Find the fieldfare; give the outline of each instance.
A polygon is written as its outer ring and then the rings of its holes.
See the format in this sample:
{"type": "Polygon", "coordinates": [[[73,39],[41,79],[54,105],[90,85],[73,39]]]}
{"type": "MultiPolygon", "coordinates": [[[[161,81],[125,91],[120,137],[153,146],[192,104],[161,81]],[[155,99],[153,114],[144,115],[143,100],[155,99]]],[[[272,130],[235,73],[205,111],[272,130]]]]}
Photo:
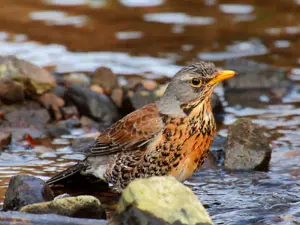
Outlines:
{"type": "Polygon", "coordinates": [[[209,149],[216,132],[216,126],[210,102],[211,95],[214,89],[219,82],[234,76],[236,72],[229,70],[217,71],[213,63],[200,61],[189,65],[181,69],[171,80],[163,96],[157,101],[147,105],[129,114],[114,124],[100,135],[97,139],[95,143],[88,152],[86,158],[82,161],[60,173],[46,182],[50,185],[66,179],[71,179],[72,175],[89,176],[94,177],[111,185],[113,189],[119,192],[128,185],[128,183],[136,178],[141,178],[153,176],[171,175],[182,181],[191,176],[202,165],[208,154],[209,149]]]}

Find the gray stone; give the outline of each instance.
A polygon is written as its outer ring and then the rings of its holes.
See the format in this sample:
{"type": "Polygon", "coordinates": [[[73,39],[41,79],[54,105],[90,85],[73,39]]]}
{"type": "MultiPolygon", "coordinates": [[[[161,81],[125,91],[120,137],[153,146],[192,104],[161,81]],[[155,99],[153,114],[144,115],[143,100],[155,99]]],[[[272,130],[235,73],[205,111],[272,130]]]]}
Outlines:
{"type": "Polygon", "coordinates": [[[153,177],[146,179],[137,179],[130,183],[127,188],[123,191],[116,214],[110,224],[115,225],[119,224],[126,225],[137,225],[148,224],[163,225],[168,224],[185,225],[194,225],[198,224],[205,225],[211,225],[213,224],[209,216],[204,208],[199,201],[196,195],[187,187],[173,177],[169,176],[170,177],[153,177]]]}
{"type": "Polygon", "coordinates": [[[8,122],[10,126],[23,127],[35,126],[38,127],[43,127],[49,122],[51,118],[50,115],[46,109],[42,108],[38,108],[38,109],[27,107],[29,105],[24,105],[24,106],[17,108],[13,111],[6,114],[5,113],[5,118],[7,122],[8,122]]]}
{"type": "Polygon", "coordinates": [[[271,158],[271,153],[270,142],[266,136],[265,129],[253,123],[252,123],[250,119],[243,118],[235,122],[229,129],[227,140],[224,151],[225,157],[224,162],[225,168],[232,170],[268,170],[269,162],[271,158]]]}
{"type": "Polygon", "coordinates": [[[251,60],[243,59],[232,59],[228,60],[225,67],[232,70],[236,71],[238,73],[233,79],[229,79],[224,81],[225,92],[224,92],[226,100],[232,105],[239,105],[253,107],[262,107],[268,102],[276,102],[280,101],[287,91],[290,84],[289,80],[287,78],[286,73],[283,69],[274,67],[263,63],[259,63],[251,60]]]}
{"type": "Polygon", "coordinates": [[[87,153],[94,144],[96,140],[93,138],[77,138],[79,139],[74,139],[72,142],[72,148],[74,152],[76,152],[87,153]]]}
{"type": "Polygon", "coordinates": [[[66,128],[62,126],[56,125],[52,125],[48,127],[47,126],[47,131],[50,136],[54,138],[58,138],[62,136],[63,135],[68,135],[72,133],[66,128]]]}
{"type": "Polygon", "coordinates": [[[53,193],[46,183],[42,180],[38,178],[28,175],[16,175],[18,176],[13,176],[10,180],[5,196],[4,205],[3,207],[4,211],[11,210],[18,210],[22,207],[26,205],[52,200],[54,197],[53,193]]]}
{"type": "Polygon", "coordinates": [[[49,202],[36,203],[22,207],[20,211],[29,213],[40,214],[54,214],[72,217],[82,218],[105,219],[106,215],[104,210],[101,205],[100,201],[96,198],[92,196],[84,196],[58,198],[49,202]]]}
{"type": "Polygon", "coordinates": [[[71,86],[66,93],[66,100],[72,104],[76,105],[81,115],[84,115],[89,117],[100,123],[105,127],[109,127],[111,124],[119,119],[119,114],[115,105],[106,95],[94,92],[86,88],[77,86],[71,86]]]}
{"type": "Polygon", "coordinates": [[[106,225],[107,221],[103,220],[89,219],[84,219],[74,218],[52,214],[39,214],[39,215],[21,212],[15,212],[12,211],[8,212],[0,212],[0,224],[3,225],[18,225],[22,224],[33,225],[106,225]]]}

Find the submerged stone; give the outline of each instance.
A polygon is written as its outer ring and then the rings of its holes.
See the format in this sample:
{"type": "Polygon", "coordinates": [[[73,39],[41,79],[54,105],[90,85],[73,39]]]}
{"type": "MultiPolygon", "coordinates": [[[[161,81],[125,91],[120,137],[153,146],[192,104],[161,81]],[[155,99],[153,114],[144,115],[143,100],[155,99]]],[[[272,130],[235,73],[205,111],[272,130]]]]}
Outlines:
{"type": "Polygon", "coordinates": [[[7,225],[18,225],[22,224],[39,225],[97,225],[106,225],[107,221],[103,220],[89,219],[84,219],[74,218],[52,214],[48,214],[38,215],[29,213],[19,212],[15,212],[9,211],[11,212],[0,212],[0,224],[7,225]]]}

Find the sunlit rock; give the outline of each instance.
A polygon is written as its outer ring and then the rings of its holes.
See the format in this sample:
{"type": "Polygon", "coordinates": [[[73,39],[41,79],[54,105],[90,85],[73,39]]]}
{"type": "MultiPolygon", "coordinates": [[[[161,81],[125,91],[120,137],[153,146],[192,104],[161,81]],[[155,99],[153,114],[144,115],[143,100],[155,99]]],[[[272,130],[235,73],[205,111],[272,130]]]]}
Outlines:
{"type": "Polygon", "coordinates": [[[120,201],[116,216],[113,219],[111,224],[136,225],[151,224],[164,225],[162,224],[193,225],[199,224],[204,225],[211,225],[213,224],[209,216],[197,198],[190,189],[172,177],[154,177],[146,179],[138,179],[129,184],[129,185],[123,192],[120,201]]]}
{"type": "Polygon", "coordinates": [[[96,198],[92,196],[86,196],[82,195],[84,196],[71,197],[59,198],[49,202],[43,202],[25,206],[20,209],[20,211],[29,213],[40,214],[55,214],[73,217],[81,218],[85,218],[104,219],[105,217],[105,212],[101,205],[100,201],[96,198]]]}
{"type": "Polygon", "coordinates": [[[56,85],[56,81],[54,77],[47,71],[24,60],[19,59],[14,56],[0,56],[0,80],[5,79],[9,79],[15,81],[23,86],[26,93],[28,94],[39,95],[44,93],[48,91],[56,85]]]}

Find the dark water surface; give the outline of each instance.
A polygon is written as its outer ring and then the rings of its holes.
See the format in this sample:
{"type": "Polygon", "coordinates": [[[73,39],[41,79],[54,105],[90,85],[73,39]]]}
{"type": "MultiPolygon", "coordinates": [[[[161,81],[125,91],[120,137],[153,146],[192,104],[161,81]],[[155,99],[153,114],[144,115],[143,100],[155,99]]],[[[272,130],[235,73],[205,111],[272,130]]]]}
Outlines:
{"type": "MultiPolygon", "coordinates": [[[[58,72],[86,72],[95,70],[98,66],[108,66],[117,74],[140,74],[150,77],[172,76],[185,62],[197,59],[210,60],[222,67],[226,59],[245,57],[277,67],[284,68],[295,85],[299,85],[300,77],[300,0],[246,0],[242,1],[210,0],[153,0],[149,1],[133,0],[63,0],[2,0],[0,12],[0,55],[15,54],[19,57],[58,72]]],[[[300,224],[300,92],[298,88],[282,99],[281,103],[270,104],[262,97],[263,107],[240,107],[228,105],[225,109],[226,113],[224,124],[219,129],[219,135],[225,137],[227,133],[227,127],[240,117],[250,117],[257,123],[267,128],[272,138],[272,147],[273,151],[269,172],[247,172],[235,173],[217,169],[203,169],[186,182],[200,198],[216,224],[242,225],[247,224],[300,224]]],[[[11,150],[2,152],[0,156],[0,202],[3,198],[10,176],[22,173],[32,174],[46,179],[55,173],[83,158],[82,154],[74,153],[67,144],[73,139],[98,133],[87,134],[83,129],[72,130],[72,134],[53,140],[50,150],[40,145],[31,150],[20,146],[16,139],[11,150]]],[[[218,88],[218,93],[222,94],[222,88],[218,88]]]]}

